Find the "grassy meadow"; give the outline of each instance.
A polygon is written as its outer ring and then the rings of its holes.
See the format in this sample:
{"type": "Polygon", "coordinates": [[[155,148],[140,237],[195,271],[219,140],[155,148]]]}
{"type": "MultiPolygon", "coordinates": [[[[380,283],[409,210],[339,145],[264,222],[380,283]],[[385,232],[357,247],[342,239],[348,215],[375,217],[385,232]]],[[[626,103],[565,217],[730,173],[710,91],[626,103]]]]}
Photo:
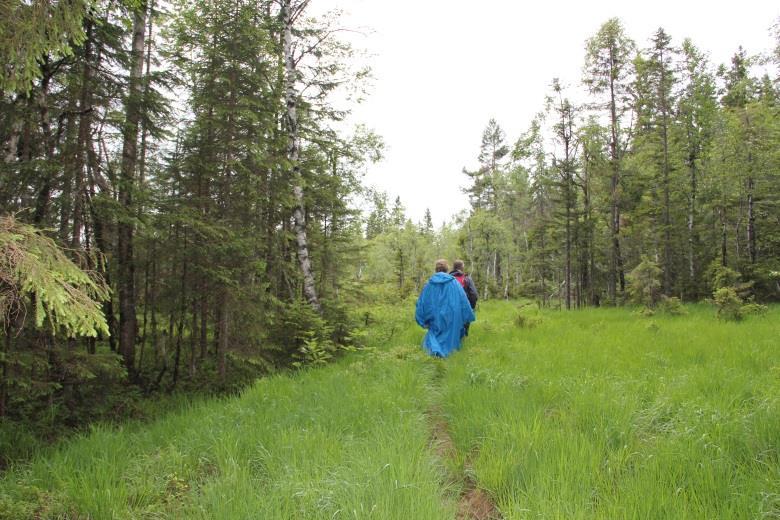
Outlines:
{"type": "Polygon", "coordinates": [[[444,361],[421,354],[422,331],[413,322],[413,301],[405,306],[385,306],[368,309],[367,350],[351,353],[332,365],[263,379],[237,397],[193,403],[150,424],[132,423],[122,428],[95,426],[90,433],[64,442],[0,476],[0,518],[156,519],[160,518],[245,519],[309,518],[454,519],[466,478],[487,491],[504,518],[780,518],[780,307],[738,323],[718,322],[711,306],[690,306],[686,316],[641,317],[628,309],[592,309],[572,312],[538,311],[511,301],[483,303],[463,349],[444,361]],[[446,457],[432,440],[432,409],[445,420],[454,447],[446,457]]]}
{"type": "Polygon", "coordinates": [[[449,364],[442,382],[442,398],[459,455],[480,484],[491,493],[505,518],[780,518],[780,308],[737,324],[716,321],[711,306],[688,306],[689,315],[644,318],[625,310],[600,309],[532,314],[524,321],[532,326],[519,329],[516,324],[517,311],[511,303],[486,306],[465,350],[449,364]]]}
{"type": "Polygon", "coordinates": [[[65,442],[60,447],[26,465],[7,471],[0,483],[0,518],[157,519],[162,518],[205,519],[376,518],[387,519],[454,518],[455,501],[442,486],[442,466],[428,446],[429,432],[425,414],[431,394],[426,389],[432,371],[387,351],[370,355],[355,355],[339,364],[261,380],[237,398],[218,399],[188,406],[151,424],[135,424],[122,429],[97,427],[88,435],[65,442]]]}

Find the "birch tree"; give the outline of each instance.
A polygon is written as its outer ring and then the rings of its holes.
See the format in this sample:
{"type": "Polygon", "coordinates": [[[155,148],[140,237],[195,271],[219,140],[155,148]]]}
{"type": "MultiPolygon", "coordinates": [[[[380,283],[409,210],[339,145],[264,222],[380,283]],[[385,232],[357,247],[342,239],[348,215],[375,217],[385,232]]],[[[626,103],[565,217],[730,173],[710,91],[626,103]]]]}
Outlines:
{"type": "Polygon", "coordinates": [[[298,128],[298,105],[299,93],[296,86],[298,78],[297,61],[294,51],[293,38],[293,27],[297,19],[302,15],[310,0],[305,0],[295,3],[291,0],[282,0],[280,16],[283,24],[283,48],[285,68],[285,101],[286,113],[284,119],[284,127],[287,134],[287,154],[294,197],[294,205],[293,214],[298,258],[303,279],[303,290],[305,298],[316,311],[321,311],[310,258],[306,227],[304,199],[304,188],[300,168],[300,148],[298,128]]]}

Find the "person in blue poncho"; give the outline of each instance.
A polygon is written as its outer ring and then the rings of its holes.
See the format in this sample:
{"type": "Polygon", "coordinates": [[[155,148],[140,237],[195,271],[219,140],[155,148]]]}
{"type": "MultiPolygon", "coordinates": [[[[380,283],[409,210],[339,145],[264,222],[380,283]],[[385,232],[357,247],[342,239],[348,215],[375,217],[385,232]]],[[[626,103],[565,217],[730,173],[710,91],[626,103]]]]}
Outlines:
{"type": "Polygon", "coordinates": [[[427,282],[417,300],[415,318],[418,324],[428,330],[423,341],[423,346],[430,355],[438,357],[446,357],[452,352],[460,348],[462,338],[465,334],[465,325],[475,320],[475,315],[460,283],[448,273],[448,264],[446,260],[437,260],[435,267],[435,273],[427,282]]]}

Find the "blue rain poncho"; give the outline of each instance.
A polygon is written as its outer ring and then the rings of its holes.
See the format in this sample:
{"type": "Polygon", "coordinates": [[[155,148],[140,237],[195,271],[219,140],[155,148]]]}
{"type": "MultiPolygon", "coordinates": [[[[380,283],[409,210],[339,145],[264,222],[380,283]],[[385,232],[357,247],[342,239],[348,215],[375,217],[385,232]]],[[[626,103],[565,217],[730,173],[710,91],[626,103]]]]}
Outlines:
{"type": "Polygon", "coordinates": [[[429,280],[424,287],[417,301],[415,319],[420,326],[428,329],[423,341],[423,346],[431,355],[445,357],[455,350],[459,349],[464,332],[464,325],[475,320],[475,316],[461,285],[453,276],[445,273],[436,273],[429,280]]]}

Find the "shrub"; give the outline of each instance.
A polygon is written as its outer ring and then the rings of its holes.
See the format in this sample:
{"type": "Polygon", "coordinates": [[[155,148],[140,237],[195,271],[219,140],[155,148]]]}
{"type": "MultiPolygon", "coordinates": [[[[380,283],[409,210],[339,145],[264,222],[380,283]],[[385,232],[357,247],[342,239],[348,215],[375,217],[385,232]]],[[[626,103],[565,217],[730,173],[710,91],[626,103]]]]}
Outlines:
{"type": "Polygon", "coordinates": [[[541,316],[535,315],[529,315],[521,312],[517,315],[515,319],[515,323],[518,327],[523,328],[533,328],[541,324],[542,320],[541,316]]]}
{"type": "MultiPolygon", "coordinates": [[[[718,317],[725,320],[738,321],[749,315],[761,314],[767,310],[766,306],[759,304],[754,301],[756,297],[754,290],[755,281],[742,282],[739,273],[727,267],[714,263],[710,268],[711,282],[715,290],[713,294],[715,304],[718,308],[718,317]]],[[[757,272],[748,271],[749,277],[757,272]]]]}
{"type": "Polygon", "coordinates": [[[347,305],[327,300],[322,301],[322,315],[318,314],[306,301],[298,300],[290,303],[277,302],[279,309],[276,319],[268,331],[268,340],[279,349],[279,362],[286,365],[292,361],[292,366],[299,367],[309,364],[323,364],[330,360],[339,350],[355,350],[365,342],[365,334],[358,328],[359,322],[368,322],[377,319],[368,312],[351,318],[347,305]]]}
{"type": "Polygon", "coordinates": [[[736,271],[715,261],[709,268],[709,275],[713,290],[729,287],[735,287],[740,281],[740,274],[736,271]]]}
{"type": "Polygon", "coordinates": [[[289,303],[278,302],[280,307],[276,320],[269,329],[268,339],[272,343],[280,346],[287,358],[279,361],[287,362],[291,359],[296,359],[300,361],[301,356],[306,356],[301,351],[309,348],[318,349],[318,347],[330,348],[332,344],[330,337],[333,330],[322,316],[317,313],[308,303],[302,300],[296,300],[289,303]]]}
{"type": "Polygon", "coordinates": [[[643,305],[647,308],[654,309],[659,300],[661,284],[660,279],[662,272],[659,266],[648,258],[643,256],[642,261],[627,276],[629,284],[628,290],[632,300],[635,304],[643,305]]]}
{"type": "Polygon", "coordinates": [[[639,312],[640,315],[644,317],[651,317],[655,315],[657,311],[653,308],[645,306],[639,312]]]}
{"type": "Polygon", "coordinates": [[[765,305],[760,304],[753,302],[749,302],[742,306],[741,310],[744,316],[753,315],[761,315],[766,313],[769,308],[765,305]]]}
{"type": "Polygon", "coordinates": [[[750,280],[752,285],[751,291],[758,301],[780,301],[780,271],[777,271],[774,264],[752,264],[746,266],[743,274],[746,279],[750,280]]]}
{"type": "Polygon", "coordinates": [[[661,312],[667,314],[675,316],[686,315],[687,311],[683,305],[680,299],[676,297],[670,297],[662,296],[658,307],[661,312]]]}
{"type": "Polygon", "coordinates": [[[723,287],[718,289],[714,293],[714,301],[718,309],[717,315],[721,319],[732,321],[739,321],[744,317],[742,300],[733,287],[723,287]]]}
{"type": "Polygon", "coordinates": [[[295,368],[300,368],[305,365],[320,365],[325,364],[332,359],[335,348],[334,344],[329,340],[321,340],[314,331],[307,332],[308,337],[303,340],[304,344],[292,355],[294,360],[292,364],[295,368]]]}

